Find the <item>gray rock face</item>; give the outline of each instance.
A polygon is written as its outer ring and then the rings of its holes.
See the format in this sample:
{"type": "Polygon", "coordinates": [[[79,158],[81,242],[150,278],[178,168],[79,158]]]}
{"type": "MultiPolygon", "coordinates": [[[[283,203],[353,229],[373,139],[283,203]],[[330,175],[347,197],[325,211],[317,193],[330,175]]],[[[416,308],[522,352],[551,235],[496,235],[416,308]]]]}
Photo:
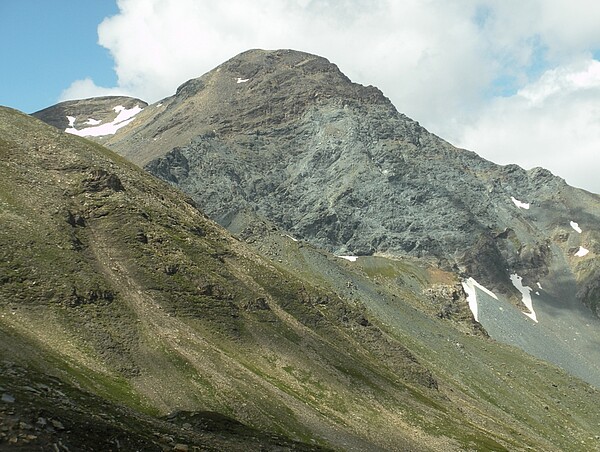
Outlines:
{"type": "MultiPolygon", "coordinates": [[[[252,52],[240,55],[201,78],[185,83],[169,102],[181,109],[181,104],[214,97],[218,91],[225,105],[209,109],[198,101],[193,110],[207,121],[194,137],[145,165],[148,170],[187,191],[210,216],[226,226],[242,208],[267,218],[292,234],[338,254],[405,254],[435,259],[448,268],[455,266],[489,286],[510,293],[509,273],[517,272],[533,283],[549,275],[551,262],[574,251],[562,243],[552,249],[557,237],[566,237],[568,242],[583,238],[568,225],[576,217],[586,231],[587,247],[597,242],[596,232],[600,212],[598,196],[567,186],[563,180],[540,168],[526,171],[514,165],[502,167],[485,160],[471,152],[456,148],[425,130],[418,123],[397,112],[393,105],[376,89],[351,83],[334,65],[321,58],[297,52],[252,52]],[[518,201],[530,204],[529,210],[518,206],[518,201]],[[234,90],[233,98],[226,96],[226,88],[234,90]],[[236,84],[236,76],[249,81],[236,84]]],[[[590,305],[594,295],[584,295],[590,305]]],[[[592,287],[580,293],[595,293],[592,287]]]]}
{"type": "Polygon", "coordinates": [[[518,273],[528,285],[566,273],[579,282],[578,295],[593,310],[598,303],[600,196],[571,187],[541,167],[526,171],[515,165],[499,166],[481,158],[474,153],[452,146],[397,111],[390,101],[376,88],[354,84],[326,59],[301,52],[253,50],[243,53],[201,77],[182,84],[175,95],[145,110],[132,126],[110,138],[106,145],[187,192],[209,216],[226,226],[242,211],[251,211],[296,236],[338,254],[368,255],[373,254],[410,255],[425,258],[473,277],[488,287],[521,298],[509,280],[510,273],[518,273]],[[590,251],[585,257],[575,257],[580,245],[590,251]],[[570,225],[571,220],[579,223],[583,233],[576,232],[570,225]]]}

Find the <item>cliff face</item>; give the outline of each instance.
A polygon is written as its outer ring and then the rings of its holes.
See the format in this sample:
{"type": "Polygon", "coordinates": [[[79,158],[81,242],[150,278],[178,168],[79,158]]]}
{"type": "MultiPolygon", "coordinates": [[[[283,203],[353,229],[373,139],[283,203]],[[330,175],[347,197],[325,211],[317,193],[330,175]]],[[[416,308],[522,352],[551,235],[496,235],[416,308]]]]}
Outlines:
{"type": "Polygon", "coordinates": [[[110,147],[191,195],[207,214],[225,226],[242,210],[249,210],[275,223],[278,227],[337,254],[369,255],[374,254],[409,255],[432,259],[447,269],[453,268],[491,288],[518,296],[508,276],[518,273],[531,287],[545,278],[554,279],[554,268],[579,282],[579,299],[594,309],[599,300],[594,281],[597,272],[598,232],[600,205],[599,196],[575,189],[542,168],[526,171],[514,165],[499,166],[452,145],[426,131],[418,123],[399,113],[378,89],[355,84],[324,58],[300,52],[255,50],[243,53],[203,76],[183,84],[173,96],[145,109],[132,124],[106,141],[110,147]],[[575,256],[581,246],[590,251],[586,256],[575,256]],[[578,223],[581,233],[569,226],[572,221],[578,223]]]}

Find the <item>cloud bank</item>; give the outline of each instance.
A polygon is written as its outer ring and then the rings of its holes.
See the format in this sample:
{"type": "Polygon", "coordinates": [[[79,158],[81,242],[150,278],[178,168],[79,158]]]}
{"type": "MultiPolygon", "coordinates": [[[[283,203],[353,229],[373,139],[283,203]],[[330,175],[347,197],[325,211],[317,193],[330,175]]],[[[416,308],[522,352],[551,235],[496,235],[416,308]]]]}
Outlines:
{"type": "Polygon", "coordinates": [[[410,0],[260,0],[253,2],[238,0],[119,0],[119,15],[106,19],[98,28],[99,44],[108,49],[114,58],[118,87],[100,88],[90,80],[76,81],[63,94],[63,99],[87,97],[104,93],[125,93],[152,102],[172,94],[178,85],[191,78],[199,76],[238,53],[251,48],[291,48],[325,56],[356,82],[378,86],[392,101],[398,110],[419,121],[431,131],[498,163],[516,163],[526,168],[544,166],[574,185],[600,193],[599,163],[600,135],[599,107],[600,101],[599,63],[592,52],[600,50],[600,3],[595,1],[537,0],[463,0],[459,2],[410,0]]]}

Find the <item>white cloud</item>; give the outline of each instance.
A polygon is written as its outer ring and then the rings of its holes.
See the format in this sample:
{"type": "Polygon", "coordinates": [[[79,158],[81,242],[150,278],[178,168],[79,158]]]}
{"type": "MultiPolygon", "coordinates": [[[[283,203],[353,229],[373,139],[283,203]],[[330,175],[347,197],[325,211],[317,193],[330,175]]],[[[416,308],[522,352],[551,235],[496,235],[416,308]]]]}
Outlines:
{"type": "MultiPolygon", "coordinates": [[[[573,71],[573,64],[590,59],[591,50],[600,49],[600,3],[595,0],[465,0],[460,2],[408,0],[259,0],[252,2],[241,0],[118,0],[120,13],[104,21],[98,28],[99,43],[110,51],[114,58],[119,88],[133,96],[152,102],[172,94],[178,85],[191,78],[199,76],[238,53],[251,48],[292,48],[322,55],[335,63],[354,81],[379,86],[400,111],[419,121],[432,131],[454,142],[459,141],[488,158],[500,161],[497,147],[487,154],[492,139],[486,133],[527,138],[527,155],[533,166],[550,166],[547,147],[535,147],[546,143],[527,136],[526,130],[550,127],[555,139],[566,146],[573,143],[572,130],[594,141],[585,148],[600,147],[600,141],[593,130],[583,131],[578,127],[593,120],[592,113],[579,110],[592,104],[582,96],[586,88],[571,89],[565,96],[547,96],[545,90],[564,90],[560,83],[571,83],[558,75],[563,71],[575,73],[585,85],[598,74],[573,71]],[[499,80],[510,80],[520,94],[507,98],[494,98],[492,93],[499,80]],[[557,104],[569,110],[569,116],[557,110],[545,110],[557,104]],[[546,80],[536,79],[549,67],[555,68],[556,74],[545,73],[546,80]],[[528,95],[544,99],[535,108],[528,95]],[[514,114],[519,120],[501,117],[504,112],[514,114]]],[[[95,93],[99,88],[89,82],[81,86],[72,86],[65,95],[77,92],[95,93]]],[[[594,164],[593,160],[572,161],[571,166],[579,164],[581,173],[594,164]]],[[[553,169],[577,185],[586,185],[561,170],[553,169]]]]}
{"type": "Polygon", "coordinates": [[[120,87],[112,88],[97,86],[92,79],[88,78],[74,81],[71,85],[62,92],[59,99],[60,101],[76,99],[82,99],[101,96],[124,95],[128,95],[128,91],[120,87]]]}
{"type": "Polygon", "coordinates": [[[526,168],[542,165],[567,180],[570,184],[600,193],[600,183],[598,177],[600,166],[598,158],[600,154],[600,62],[590,59],[545,72],[537,81],[524,87],[511,97],[496,99],[483,109],[478,119],[463,130],[463,135],[458,141],[461,146],[476,150],[490,159],[502,164],[516,163],[526,168]]]}

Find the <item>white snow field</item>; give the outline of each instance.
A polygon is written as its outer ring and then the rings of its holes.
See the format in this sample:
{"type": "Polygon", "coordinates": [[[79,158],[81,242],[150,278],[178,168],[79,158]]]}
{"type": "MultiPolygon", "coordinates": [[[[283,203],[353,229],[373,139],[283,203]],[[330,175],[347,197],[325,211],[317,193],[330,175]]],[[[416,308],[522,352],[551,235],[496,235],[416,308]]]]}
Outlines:
{"type": "Polygon", "coordinates": [[[127,109],[120,105],[113,108],[113,109],[117,114],[116,118],[110,123],[101,124],[97,121],[93,119],[88,119],[87,124],[92,124],[92,127],[77,129],[74,127],[75,117],[67,116],[69,123],[69,127],[64,131],[68,133],[84,137],[96,137],[110,135],[114,135],[118,130],[127,125],[134,119],[137,114],[141,112],[143,108],[136,106],[130,109],[127,109]]]}

